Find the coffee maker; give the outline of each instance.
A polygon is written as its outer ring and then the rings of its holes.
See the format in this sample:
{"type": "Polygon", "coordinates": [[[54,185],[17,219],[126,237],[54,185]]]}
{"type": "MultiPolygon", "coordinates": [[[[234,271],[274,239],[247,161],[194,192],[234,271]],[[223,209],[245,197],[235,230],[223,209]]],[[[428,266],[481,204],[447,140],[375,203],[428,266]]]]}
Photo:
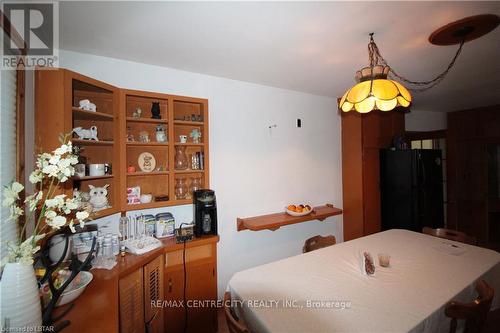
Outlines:
{"type": "Polygon", "coordinates": [[[204,235],[217,235],[217,212],[216,199],[215,195],[214,190],[204,189],[194,191],[193,195],[194,205],[194,214],[195,224],[194,231],[196,238],[204,235]]]}

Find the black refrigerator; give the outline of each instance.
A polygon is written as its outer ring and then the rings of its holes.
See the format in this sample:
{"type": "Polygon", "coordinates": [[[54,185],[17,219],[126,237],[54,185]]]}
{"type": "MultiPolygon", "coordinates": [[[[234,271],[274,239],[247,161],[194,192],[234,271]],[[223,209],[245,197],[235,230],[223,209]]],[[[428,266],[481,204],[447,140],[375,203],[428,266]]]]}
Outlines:
{"type": "Polygon", "coordinates": [[[413,149],[411,150],[380,150],[381,216],[382,231],[395,228],[406,229],[421,232],[424,226],[435,228],[443,227],[444,223],[443,177],[442,170],[441,150],[433,149],[413,149]]]}

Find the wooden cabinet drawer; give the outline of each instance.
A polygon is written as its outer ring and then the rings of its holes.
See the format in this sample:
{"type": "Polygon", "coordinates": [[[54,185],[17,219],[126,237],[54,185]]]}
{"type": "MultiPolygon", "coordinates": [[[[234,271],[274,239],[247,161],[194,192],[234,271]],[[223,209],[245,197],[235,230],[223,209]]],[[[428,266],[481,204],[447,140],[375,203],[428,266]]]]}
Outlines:
{"type": "MultiPolygon", "coordinates": [[[[198,260],[207,259],[211,258],[213,255],[213,246],[214,245],[210,244],[203,245],[194,247],[186,249],[186,263],[198,260]]],[[[169,252],[165,254],[165,266],[170,267],[183,264],[183,250],[176,250],[178,251],[169,252]]]]}

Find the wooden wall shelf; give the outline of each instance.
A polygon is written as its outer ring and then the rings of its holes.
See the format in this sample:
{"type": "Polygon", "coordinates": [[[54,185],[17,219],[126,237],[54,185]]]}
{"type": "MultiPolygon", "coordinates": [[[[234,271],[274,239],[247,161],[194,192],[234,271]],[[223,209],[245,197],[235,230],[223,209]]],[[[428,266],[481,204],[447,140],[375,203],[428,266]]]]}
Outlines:
{"type": "Polygon", "coordinates": [[[329,217],[342,214],[342,209],[337,208],[330,204],[325,204],[327,205],[314,207],[312,212],[308,215],[296,217],[290,215],[285,212],[265,215],[247,218],[237,218],[237,230],[240,231],[248,229],[253,231],[268,230],[274,231],[283,226],[299,223],[315,220],[319,220],[322,221],[329,217]]]}

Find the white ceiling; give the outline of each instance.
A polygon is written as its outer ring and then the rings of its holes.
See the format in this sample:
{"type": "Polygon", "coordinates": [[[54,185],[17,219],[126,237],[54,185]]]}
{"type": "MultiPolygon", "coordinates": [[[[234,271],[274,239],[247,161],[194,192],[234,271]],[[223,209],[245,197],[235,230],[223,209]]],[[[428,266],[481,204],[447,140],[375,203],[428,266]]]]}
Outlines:
{"type": "MultiPolygon", "coordinates": [[[[445,68],[456,50],[456,46],[433,46],[426,39],[437,27],[467,16],[488,13],[500,14],[500,2],[278,2],[273,3],[251,2],[169,2],[85,2],[62,2],[60,20],[61,48],[70,50],[118,58],[301,91],[326,96],[339,97],[353,84],[355,71],[368,64],[367,47],[369,32],[375,32],[375,39],[384,56],[396,71],[413,80],[427,80],[445,68]]],[[[466,44],[456,66],[445,81],[431,91],[414,95],[414,110],[447,111],[498,103],[500,92],[500,27],[493,32],[466,44]]]]}

